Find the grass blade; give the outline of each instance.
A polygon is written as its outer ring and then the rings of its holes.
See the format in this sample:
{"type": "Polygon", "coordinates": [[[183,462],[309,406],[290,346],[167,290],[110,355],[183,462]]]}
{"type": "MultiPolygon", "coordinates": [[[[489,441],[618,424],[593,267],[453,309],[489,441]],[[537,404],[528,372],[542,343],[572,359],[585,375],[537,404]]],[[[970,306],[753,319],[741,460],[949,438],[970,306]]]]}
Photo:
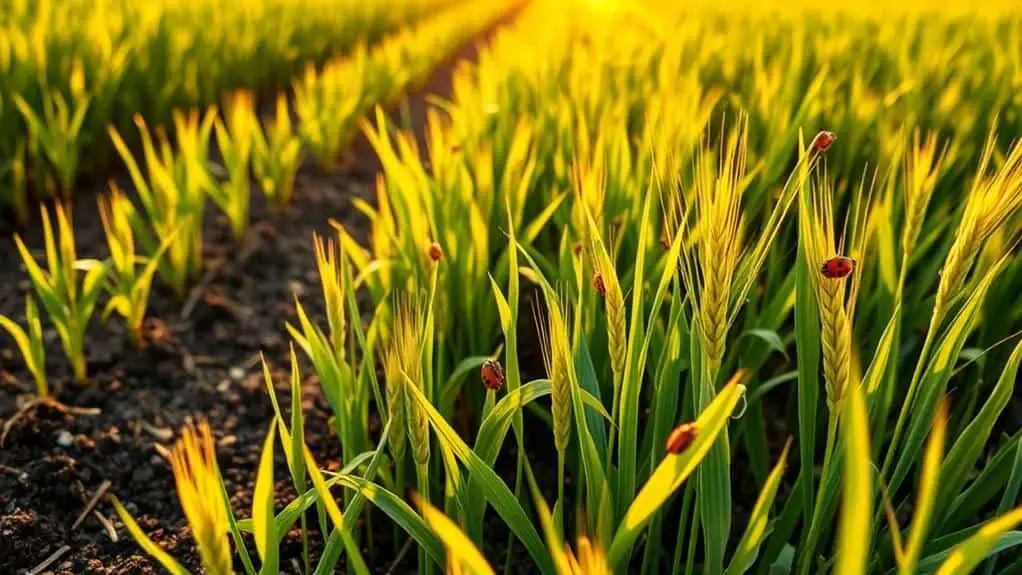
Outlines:
{"type": "Polygon", "coordinates": [[[872,485],[872,469],[867,409],[862,389],[856,384],[848,388],[843,414],[844,418],[845,453],[844,493],[842,506],[837,559],[835,570],[836,575],[860,575],[867,572],[871,539],[872,485]]]}
{"type": "Polygon", "coordinates": [[[788,454],[792,441],[789,437],[779,458],[778,462],[769,475],[766,483],[762,489],[750,516],[748,526],[724,575],[740,575],[746,572],[753,564],[759,551],[760,546],[767,533],[768,527],[769,514],[785,471],[788,454]]]}
{"type": "Polygon", "coordinates": [[[276,435],[276,427],[272,422],[265,439],[257,475],[253,496],[252,523],[257,552],[262,562],[260,573],[264,575],[272,575],[278,572],[278,539],[274,514],[274,479],[273,475],[274,460],[273,453],[276,435]]]}
{"type": "Polygon", "coordinates": [[[506,522],[510,530],[518,536],[529,553],[537,563],[541,572],[547,575],[554,574],[552,560],[538,533],[512,492],[494,471],[465,443],[416,386],[406,376],[406,380],[410,383],[406,387],[407,396],[417,402],[429,419],[439,441],[443,442],[468,469],[470,474],[480,487],[490,504],[506,522]]]}
{"type": "Polygon", "coordinates": [[[155,559],[169,572],[173,575],[190,575],[188,571],[147,536],[131,515],[116,497],[111,497],[111,501],[118,515],[128,531],[145,552],[155,559]]]}
{"type": "MultiPolygon", "coordinates": [[[[984,560],[995,546],[1002,542],[1002,537],[1022,521],[1022,506],[987,523],[976,533],[957,546],[944,561],[937,570],[936,575],[964,575],[970,573],[980,562],[984,560]]],[[[1022,534],[1013,533],[1014,537],[1010,539],[1012,545],[1022,544],[1022,534]]]]}
{"type": "Polygon", "coordinates": [[[455,562],[468,569],[473,575],[496,575],[476,546],[454,522],[440,511],[418,496],[412,497],[420,507],[423,517],[428,524],[445,545],[448,556],[448,564],[455,562]]]}
{"type": "Polygon", "coordinates": [[[668,454],[660,464],[629,506],[615,535],[608,554],[608,562],[612,568],[622,567],[621,562],[630,551],[633,544],[647,523],[672,494],[693,472],[709,451],[717,437],[722,432],[745,390],[744,386],[739,383],[740,372],[721,391],[700,415],[695,424],[698,433],[692,444],[679,454],[668,454]]]}
{"type": "Polygon", "coordinates": [[[922,553],[924,544],[933,518],[933,512],[937,503],[937,487],[940,483],[940,470],[946,436],[948,411],[947,403],[945,399],[941,404],[933,423],[920,474],[921,478],[908,541],[900,571],[901,575],[909,575],[916,572],[916,565],[922,553]]]}

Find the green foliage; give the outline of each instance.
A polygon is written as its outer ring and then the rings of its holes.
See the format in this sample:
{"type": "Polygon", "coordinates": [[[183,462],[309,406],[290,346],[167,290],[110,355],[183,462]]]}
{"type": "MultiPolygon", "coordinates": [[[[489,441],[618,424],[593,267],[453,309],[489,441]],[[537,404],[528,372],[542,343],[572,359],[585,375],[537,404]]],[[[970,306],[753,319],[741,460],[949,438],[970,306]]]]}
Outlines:
{"type": "MultiPolygon", "coordinates": [[[[382,107],[508,6],[462,4],[321,69],[310,68],[294,83],[296,127],[282,103],[269,130],[256,130],[251,106],[229,107],[225,118],[179,115],[177,148],[142,128],[145,175],[111,129],[139,190],[146,217],[127,218],[163,278],[181,291],[196,276],[204,195],[211,194],[240,238],[247,224],[248,168],[278,206],[290,198],[298,143],[329,166],[361,127],[380,160],[375,203],[355,201],[372,225],[365,247],[340,228],[336,242],[315,238],[326,325],[318,326],[307,301],[287,330],[316,373],[340,444],[340,472],[323,471],[305,444],[298,359],[291,354],[291,417],[282,413],[268,364],[264,372],[275,415],[258,470],[252,519],[226,520],[247,573],[255,573],[240,531],[253,533],[262,570],[283,564],[273,545],[299,522],[304,572],[328,573],[345,555],[349,571],[366,573],[374,557],[361,551],[372,519],[404,531],[419,546],[418,570],[490,573],[499,562],[485,526],[495,512],[539,573],[805,573],[967,572],[1022,542],[1016,499],[1022,475],[1019,439],[997,433],[1022,361],[1022,344],[1006,345],[1016,330],[1022,198],[1022,145],[1004,138],[1019,133],[1019,13],[995,7],[981,17],[955,10],[917,12],[913,6],[847,11],[752,8],[746,13],[651,0],[617,7],[601,3],[535,3],[479,53],[479,63],[455,68],[452,98],[429,107],[421,134],[386,117],[382,107]],[[273,506],[273,448],[278,437],[298,496],[279,512],[273,506]],[[212,182],[205,145],[215,129],[227,171],[227,184],[212,182]],[[311,558],[306,512],[315,504],[326,548],[311,558]],[[506,382],[489,389],[466,382],[499,359],[506,382]],[[536,478],[538,443],[551,445],[550,470],[536,478]],[[824,264],[837,255],[855,260],[843,278],[824,264]],[[515,473],[497,473],[505,456],[515,473]],[[413,468],[416,496],[405,495],[413,468]],[[574,534],[577,556],[563,547],[574,534]],[[905,538],[898,522],[911,513],[905,538]]],[[[134,270],[112,258],[119,275],[134,270]]]]}
{"type": "MultiPolygon", "coordinates": [[[[288,80],[307,66],[344,53],[359,43],[373,42],[403,25],[415,23],[454,3],[450,0],[257,0],[243,4],[230,0],[124,2],[120,0],[11,0],[0,5],[0,153],[1,163],[25,145],[25,134],[29,135],[27,161],[37,195],[47,197],[56,193],[69,199],[81,174],[101,175],[115,157],[106,133],[110,125],[123,134],[137,115],[152,126],[172,124],[173,110],[214,106],[226,92],[240,86],[261,90],[285,88],[288,80]]],[[[0,191],[0,208],[14,207],[24,215],[25,189],[13,186],[11,193],[0,191]]]]}
{"type": "MultiPolygon", "coordinates": [[[[85,353],[85,339],[87,330],[108,272],[108,264],[94,260],[82,260],[77,257],[73,227],[63,208],[59,203],[56,207],[57,233],[55,237],[49,215],[44,207],[41,211],[45,246],[46,270],[39,265],[19,236],[15,235],[15,241],[23,263],[26,267],[33,290],[44,308],[51,323],[56,330],[67,358],[71,363],[76,381],[83,384],[87,377],[87,361],[85,353]]],[[[34,321],[29,318],[30,330],[35,331],[34,321]]]]}
{"type": "Polygon", "coordinates": [[[253,175],[272,204],[280,209],[290,204],[293,195],[295,178],[301,158],[302,146],[300,138],[295,134],[290,115],[290,109],[286,95],[282,94],[277,97],[275,117],[263,129],[255,119],[251,120],[254,129],[251,158],[253,175]]]}
{"type": "Polygon", "coordinates": [[[25,311],[25,321],[27,325],[27,330],[12,319],[0,314],[0,325],[15,341],[27,368],[35,380],[36,394],[41,398],[48,398],[50,393],[46,375],[45,354],[42,327],[36,304],[32,296],[28,294],[26,298],[25,311]]]}
{"type": "Polygon", "coordinates": [[[214,130],[220,153],[226,166],[227,180],[220,182],[209,181],[208,195],[226,215],[235,241],[241,243],[248,228],[250,216],[250,166],[252,157],[255,128],[258,119],[254,118],[252,96],[246,92],[240,91],[232,95],[223,113],[226,117],[226,122],[219,117],[214,120],[214,130]]]}
{"type": "MultiPolygon", "coordinates": [[[[478,64],[455,71],[453,98],[426,112],[427,164],[412,133],[395,127],[381,115],[363,126],[383,165],[375,205],[360,205],[374,226],[366,249],[340,238],[376,306],[375,328],[388,332],[393,293],[430,293],[437,318],[432,365],[456,365],[491,350],[503,333],[505,362],[519,370],[518,277],[538,286],[545,302],[536,320],[548,379],[510,388],[503,399],[462,390],[483,415],[474,454],[490,464],[511,436],[513,406],[536,413],[535,397],[549,385],[552,408],[541,410],[567,474],[576,478],[578,528],[609,551],[610,564],[622,570],[640,553],[644,572],[814,572],[839,568],[854,573],[933,564],[954,546],[933,547],[979,505],[980,487],[1006,488],[1009,456],[999,470],[959,483],[921,455],[940,397],[949,385],[982,385],[989,364],[958,371],[967,343],[982,348],[1007,334],[978,331],[979,310],[1011,307],[991,286],[1003,281],[1019,232],[1016,207],[1018,146],[988,136],[997,117],[1001,134],[1018,123],[1004,87],[1020,63],[1006,56],[1005,40],[1019,37],[1022,24],[1013,12],[994,11],[990,22],[952,11],[883,19],[851,8],[842,16],[793,10],[734,18],[715,8],[679,9],[651,1],[652,6],[584,8],[570,17],[551,6],[535,6],[482,52],[478,64]],[[620,544],[612,531],[636,505],[637,487],[655,477],[660,447],[678,421],[698,421],[702,408],[721,398],[719,373],[748,372],[748,403],[692,472],[699,479],[685,489],[673,562],[656,547],[665,530],[658,504],[620,544]],[[780,448],[763,438],[775,430],[762,406],[791,406],[801,469],[795,483],[767,465],[780,448]],[[739,547],[727,560],[735,485],[748,492],[751,480],[729,473],[732,457],[751,462],[762,494],[739,547]],[[905,547],[891,554],[896,525],[881,521],[883,491],[898,510],[915,494],[902,481],[913,472],[925,472],[920,513],[905,547]],[[949,111],[968,98],[944,81],[987,57],[1006,67],[980,83],[989,109],[972,108],[964,119],[949,111]],[[944,257],[956,287],[967,286],[970,294],[933,307],[944,257]],[[822,263],[837,254],[857,260],[850,278],[836,281],[821,274],[822,263]],[[974,254],[965,254],[941,216],[961,221],[974,254]],[[591,418],[582,394],[604,404],[612,425],[591,418]],[[960,51],[923,52],[941,39],[957,38],[960,51]],[[444,248],[439,274],[426,256],[431,241],[444,248]],[[821,128],[835,129],[839,140],[803,139],[821,128]],[[962,203],[954,190],[968,189],[978,171],[972,200],[962,203]],[[916,336],[930,331],[939,326],[920,355],[916,336]],[[907,119],[924,129],[919,134],[901,129],[907,119]],[[573,394],[570,403],[558,399],[559,384],[573,394]],[[632,547],[644,531],[650,544],[632,547]],[[775,498],[784,506],[770,521],[775,498]]],[[[448,516],[485,553],[479,522],[488,504],[462,509],[462,471],[444,463],[448,516]]],[[[509,508],[501,513],[541,567],[547,561],[527,527],[509,508]]],[[[977,450],[994,439],[986,426],[970,425],[980,413],[964,412],[950,418],[973,435],[977,450]]],[[[563,482],[558,480],[548,532],[565,537],[563,482]]],[[[484,496],[472,454],[458,450],[454,454],[468,469],[472,497],[484,496]]],[[[1005,387],[996,387],[981,420],[995,422],[1005,387]]],[[[423,393],[449,422],[448,404],[423,393]]],[[[961,468],[975,470],[978,460],[969,456],[961,468]]]]}
{"type": "Polygon", "coordinates": [[[129,221],[149,258],[159,261],[156,273],[182,298],[191,282],[201,270],[202,236],[206,194],[213,184],[208,169],[208,144],[216,115],[212,108],[201,117],[196,109],[189,114],[175,113],[174,118],[178,146],[172,146],[165,133],[161,129],[155,142],[142,117],[136,117],[136,123],[142,138],[143,154],[141,166],[117,131],[111,126],[110,135],[128,170],[143,207],[144,218],[135,215],[129,221]],[[164,242],[168,244],[162,256],[156,256],[164,242]]]}
{"type": "Polygon", "coordinates": [[[114,311],[124,318],[127,325],[129,341],[137,346],[142,345],[142,330],[153,280],[163,254],[175,239],[175,233],[169,234],[151,257],[145,258],[136,254],[132,222],[139,218],[133,205],[116,185],[112,184],[109,197],[99,196],[99,212],[105,234],[110,255],[109,260],[108,300],[103,315],[104,320],[114,311]]]}

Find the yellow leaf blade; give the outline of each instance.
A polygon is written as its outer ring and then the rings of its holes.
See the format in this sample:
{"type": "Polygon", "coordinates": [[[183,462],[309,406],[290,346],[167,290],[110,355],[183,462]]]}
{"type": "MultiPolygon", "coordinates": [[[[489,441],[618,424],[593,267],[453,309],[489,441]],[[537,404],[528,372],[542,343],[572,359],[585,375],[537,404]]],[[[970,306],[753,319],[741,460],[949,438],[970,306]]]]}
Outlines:
{"type": "Polygon", "coordinates": [[[835,571],[836,575],[859,575],[867,572],[871,539],[872,487],[872,466],[870,454],[868,414],[862,388],[853,384],[849,388],[844,409],[845,477],[837,560],[835,571]]]}
{"type": "Polygon", "coordinates": [[[449,563],[455,563],[475,575],[495,575],[495,572],[475,545],[453,521],[439,510],[417,495],[413,496],[420,509],[423,517],[427,523],[444,544],[447,550],[449,563]]]}

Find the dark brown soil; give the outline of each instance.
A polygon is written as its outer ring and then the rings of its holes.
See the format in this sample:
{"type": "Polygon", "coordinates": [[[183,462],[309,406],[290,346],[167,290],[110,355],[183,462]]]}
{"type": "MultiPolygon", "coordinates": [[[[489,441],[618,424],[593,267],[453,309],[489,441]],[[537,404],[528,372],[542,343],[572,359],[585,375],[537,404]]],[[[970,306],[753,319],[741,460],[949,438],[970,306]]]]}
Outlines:
{"type": "MultiPolygon", "coordinates": [[[[0,575],[27,573],[66,545],[67,549],[42,572],[72,575],[150,573],[160,572],[128,535],[105,499],[76,528],[71,528],[96,491],[108,480],[110,492],[122,499],[146,532],[191,570],[199,563],[177,500],[170,468],[155,446],[170,444],[177,430],[190,416],[203,415],[216,431],[218,458],[236,513],[247,518],[259,449],[273,414],[258,364],[261,351],[274,368],[282,404],[288,405],[286,372],[289,340],[284,323],[295,320],[294,295],[298,295],[315,322],[324,323],[312,242],[313,232],[331,236],[330,217],[344,224],[357,240],[365,241],[368,225],[352,205],[352,198],[370,199],[378,160],[364,140],[359,140],[341,168],[326,172],[310,166],[299,173],[294,205],[284,214],[270,215],[259,194],[254,194],[253,227],[244,245],[235,247],[223,221],[210,210],[204,255],[207,271],[188,317],[182,317],[182,302],[158,287],[150,300],[151,328],[164,336],[139,350],[128,345],[117,321],[93,328],[86,348],[93,382],[83,388],[71,383],[70,372],[53,332],[47,332],[48,371],[58,399],[74,411],[51,405],[25,406],[31,380],[11,339],[0,335],[0,424],[8,431],[0,451],[0,575]],[[116,526],[116,542],[107,531],[104,519],[116,526]]],[[[323,467],[337,466],[339,445],[326,423],[330,413],[310,369],[305,369],[304,395],[308,443],[323,467]]],[[[28,279],[8,233],[0,234],[0,313],[21,320],[28,279]]],[[[105,257],[105,242],[92,193],[81,196],[73,212],[80,257],[105,257]]],[[[435,73],[425,87],[408,98],[413,125],[422,126],[426,93],[450,96],[450,74],[456,60],[474,58],[475,42],[435,73]]],[[[366,555],[374,572],[387,573],[405,540],[394,541],[388,524],[373,533],[373,552],[366,555]]],[[[294,496],[281,453],[277,453],[278,509],[294,496]]],[[[293,532],[284,543],[281,573],[295,573],[291,560],[300,556],[300,540],[293,532]]],[[[26,243],[39,255],[42,233],[36,226],[24,232],[26,243]]],[[[391,571],[397,573],[415,569],[414,548],[391,571]]],[[[506,537],[497,530],[495,552],[501,553],[506,537]]]]}

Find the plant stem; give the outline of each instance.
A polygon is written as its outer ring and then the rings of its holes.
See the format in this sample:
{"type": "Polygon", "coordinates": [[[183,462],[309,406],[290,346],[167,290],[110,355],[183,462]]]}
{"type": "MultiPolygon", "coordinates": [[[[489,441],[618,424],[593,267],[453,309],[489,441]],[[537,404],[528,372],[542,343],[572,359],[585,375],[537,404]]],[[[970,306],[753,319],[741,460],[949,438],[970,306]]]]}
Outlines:
{"type": "MultiPolygon", "coordinates": [[[[871,426],[871,436],[875,438],[873,449],[873,457],[877,460],[888,425],[888,418],[893,401],[899,372],[897,355],[889,359],[887,371],[880,388],[877,392],[878,396],[876,400],[877,406],[875,407],[876,415],[871,426]]],[[[903,256],[899,277],[894,296],[893,309],[897,309],[902,304],[904,297],[904,288],[907,274],[909,255],[907,251],[903,256]]],[[[899,315],[895,328],[893,350],[901,350],[902,336],[902,327],[904,323],[904,316],[903,312],[899,315]]]]}
{"type": "Polygon", "coordinates": [[[810,567],[814,562],[815,550],[819,540],[819,523],[821,519],[822,503],[822,496],[827,484],[827,479],[832,461],[833,453],[837,438],[838,412],[834,411],[829,415],[825,452],[819,487],[817,491],[816,504],[813,509],[812,515],[806,540],[800,558],[800,566],[797,572],[803,575],[808,575],[810,567]]]}
{"type": "Polygon", "coordinates": [[[143,342],[141,322],[137,324],[133,322],[128,329],[128,341],[131,346],[137,349],[141,348],[143,342]]]}
{"type": "Polygon", "coordinates": [[[73,361],[73,369],[75,381],[80,384],[84,384],[87,379],[87,370],[84,355],[84,351],[79,348],[77,356],[73,361]]]}
{"type": "MultiPolygon", "coordinates": [[[[406,486],[406,467],[403,458],[396,461],[394,492],[404,499],[407,495],[406,486]]],[[[396,524],[393,524],[393,529],[394,533],[393,540],[398,541],[405,532],[396,524]]]]}
{"type": "MultiPolygon", "coordinates": [[[[417,464],[416,468],[419,493],[423,500],[430,503],[429,486],[429,468],[428,464],[417,464]]],[[[419,546],[419,561],[420,571],[425,575],[432,575],[433,571],[433,565],[429,556],[427,555],[424,547],[419,546]]]]}
{"type": "MultiPolygon", "coordinates": [[[[514,492],[516,499],[520,497],[520,492],[523,469],[524,457],[522,449],[517,449],[517,456],[516,473],[515,484],[515,488],[514,492]]],[[[510,575],[512,562],[512,552],[514,548],[513,544],[515,538],[514,533],[509,533],[508,536],[507,550],[504,565],[504,571],[505,575],[510,575]]]]}
{"type": "Polygon", "coordinates": [[[692,519],[690,523],[690,528],[687,555],[685,571],[685,575],[694,575],[696,545],[700,531],[699,527],[700,523],[699,516],[699,501],[697,497],[694,502],[692,519]]]}
{"type": "Polygon", "coordinates": [[[307,524],[307,520],[306,511],[303,511],[300,518],[300,522],[302,537],[302,549],[303,569],[303,573],[308,574],[311,570],[307,524]]]}
{"type": "Polygon", "coordinates": [[[40,399],[48,399],[50,396],[49,388],[48,387],[48,383],[44,375],[40,373],[33,374],[35,378],[37,395],[38,395],[40,399]]]}
{"type": "Polygon", "coordinates": [[[917,361],[915,370],[899,413],[895,428],[884,459],[880,476],[882,480],[886,480],[891,464],[910,412],[916,389],[921,378],[923,370],[929,356],[937,328],[938,323],[936,312],[931,321],[924,344],[917,361]]]}
{"type": "Polygon", "coordinates": [[[681,528],[689,514],[689,508],[692,504],[693,494],[691,484],[686,486],[682,504],[681,513],[679,517],[679,527],[677,530],[676,542],[672,562],[672,575],[680,575],[682,564],[682,551],[684,547],[685,530],[681,528]]]}
{"type": "Polygon", "coordinates": [[[659,558],[660,546],[658,543],[661,536],[661,523],[659,515],[650,524],[648,530],[649,535],[648,542],[644,550],[640,570],[640,575],[647,575],[650,571],[651,566],[659,563],[659,558]]]}
{"type": "Polygon", "coordinates": [[[558,456],[558,496],[556,508],[557,510],[555,521],[562,538],[564,538],[564,512],[565,500],[564,496],[565,474],[565,463],[564,456],[559,453],[558,456]]]}
{"type": "Polygon", "coordinates": [[[480,421],[484,421],[488,416],[492,410],[495,404],[495,391],[487,389],[483,407],[480,421]]]}

